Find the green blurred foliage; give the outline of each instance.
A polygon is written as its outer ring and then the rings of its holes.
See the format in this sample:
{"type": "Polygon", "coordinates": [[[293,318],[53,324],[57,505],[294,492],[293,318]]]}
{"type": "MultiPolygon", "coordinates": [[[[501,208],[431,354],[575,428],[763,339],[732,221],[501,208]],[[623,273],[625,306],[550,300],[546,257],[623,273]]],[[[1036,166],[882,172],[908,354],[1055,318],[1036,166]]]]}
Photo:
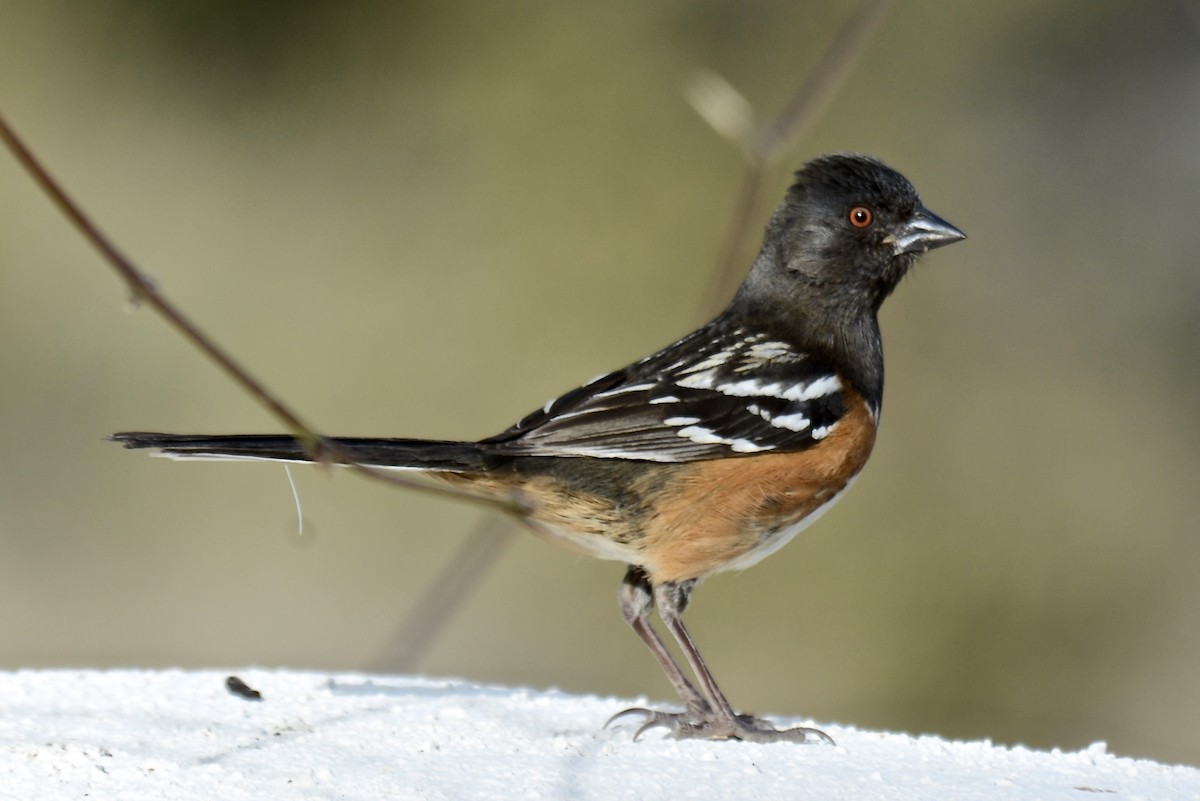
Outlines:
{"type": "MultiPolygon", "coordinates": [[[[911,177],[931,207],[970,233],[970,241],[930,256],[883,311],[890,372],[884,426],[874,459],[850,496],[799,541],[749,572],[708,581],[688,615],[696,636],[735,703],[750,710],[916,732],[1075,749],[1102,738],[1120,753],[1200,763],[1199,417],[1200,277],[1192,236],[1200,187],[1200,15],[1194,3],[1026,2],[998,4],[899,3],[853,76],[786,166],[832,149],[873,151],[911,177]]],[[[98,220],[207,329],[328,433],[469,437],[491,434],[555,393],[668,342],[702,320],[741,171],[739,156],[688,109],[681,88],[698,68],[720,72],[768,116],[793,92],[846,16],[845,3],[322,3],[142,2],[0,2],[0,106],[98,220]]],[[[114,429],[274,430],[273,422],[147,312],[129,313],[122,289],[9,158],[0,158],[0,572],[0,666],[271,665],[351,670],[373,664],[423,587],[464,540],[477,511],[313,470],[298,473],[307,533],[298,538],[287,479],[272,466],[172,464],[123,452],[100,439],[114,429]]],[[[483,583],[422,666],[431,674],[668,699],[669,689],[614,607],[621,566],[582,560],[527,536],[483,583]]]]}

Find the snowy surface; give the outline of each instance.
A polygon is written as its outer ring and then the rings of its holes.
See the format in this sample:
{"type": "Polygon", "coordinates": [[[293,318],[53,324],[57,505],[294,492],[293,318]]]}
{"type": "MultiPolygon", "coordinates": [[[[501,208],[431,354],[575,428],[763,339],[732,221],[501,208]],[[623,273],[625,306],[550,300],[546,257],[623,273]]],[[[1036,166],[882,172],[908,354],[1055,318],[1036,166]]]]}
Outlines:
{"type": "Polygon", "coordinates": [[[1041,752],[821,725],[838,741],[838,746],[675,741],[652,732],[632,742],[632,724],[602,728],[608,716],[634,702],[416,678],[247,670],[236,673],[264,698],[251,701],[228,692],[225,672],[143,671],[26,671],[0,674],[0,798],[7,799],[422,799],[734,799],[1050,799],[1200,799],[1200,770],[1111,756],[1100,743],[1078,753],[1041,752]]]}

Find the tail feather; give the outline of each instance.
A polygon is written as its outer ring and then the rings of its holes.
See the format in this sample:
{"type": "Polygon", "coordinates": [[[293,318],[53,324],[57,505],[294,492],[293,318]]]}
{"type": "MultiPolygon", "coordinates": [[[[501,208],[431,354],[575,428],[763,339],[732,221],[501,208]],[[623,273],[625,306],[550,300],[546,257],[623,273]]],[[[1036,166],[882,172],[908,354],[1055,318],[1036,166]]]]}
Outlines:
{"type": "MultiPolygon", "coordinates": [[[[128,449],[149,449],[161,455],[179,459],[215,459],[308,462],[313,460],[295,437],[280,435],[188,435],[145,432],[121,432],[109,436],[110,440],[118,442],[128,449]]],[[[332,438],[333,442],[354,461],[373,466],[457,472],[469,472],[483,468],[483,455],[475,443],[413,439],[362,438],[332,438]]]]}

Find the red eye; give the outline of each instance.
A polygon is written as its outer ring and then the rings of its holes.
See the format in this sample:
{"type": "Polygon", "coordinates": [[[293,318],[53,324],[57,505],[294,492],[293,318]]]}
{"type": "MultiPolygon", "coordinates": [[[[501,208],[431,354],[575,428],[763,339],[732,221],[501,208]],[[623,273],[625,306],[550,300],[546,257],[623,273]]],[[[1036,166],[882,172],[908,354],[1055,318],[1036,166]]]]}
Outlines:
{"type": "Polygon", "coordinates": [[[864,229],[870,226],[874,220],[874,216],[871,210],[864,206],[856,206],[850,210],[848,217],[850,224],[859,229],[864,229]]]}

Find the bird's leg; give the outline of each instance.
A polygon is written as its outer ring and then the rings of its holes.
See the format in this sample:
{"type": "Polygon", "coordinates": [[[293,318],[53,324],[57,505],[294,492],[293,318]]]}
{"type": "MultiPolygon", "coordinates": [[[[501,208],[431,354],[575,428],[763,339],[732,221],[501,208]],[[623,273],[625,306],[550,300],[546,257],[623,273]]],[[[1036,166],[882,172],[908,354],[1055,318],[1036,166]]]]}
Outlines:
{"type": "MultiPolygon", "coordinates": [[[[642,627],[634,626],[660,662],[687,705],[686,712],[673,713],[639,709],[627,710],[617,717],[629,713],[641,713],[647,717],[635,736],[650,728],[664,725],[676,738],[731,739],[765,743],[782,741],[802,743],[820,741],[832,744],[832,739],[817,729],[801,727],[783,730],[777,729],[767,721],[750,715],[740,715],[735,712],[716,682],[682,620],[695,581],[663,583],[652,587],[644,573],[638,572],[647,593],[652,592],[661,618],[679,645],[704,694],[698,705],[692,700],[700,694],[683,675],[646,619],[652,601],[643,601],[643,610],[639,619],[642,627]]],[[[631,569],[626,579],[627,584],[636,569],[631,569]]]]}
{"type": "MultiPolygon", "coordinates": [[[[709,713],[709,703],[687,678],[677,664],[649,620],[649,614],[654,605],[654,591],[644,571],[637,566],[630,566],[624,578],[618,594],[619,605],[624,618],[650,650],[691,714],[699,716],[709,713]]],[[[653,714],[648,710],[636,708],[619,713],[608,722],[632,713],[653,714]]]]}
{"type": "Polygon", "coordinates": [[[666,719],[661,723],[670,727],[674,736],[681,738],[735,739],[757,742],[799,742],[822,741],[832,744],[833,740],[818,729],[799,727],[780,731],[763,719],[735,713],[710,671],[682,620],[682,614],[688,603],[695,581],[678,583],[666,582],[655,587],[654,592],[660,616],[680,647],[710,704],[710,714],[697,720],[666,719]]]}

